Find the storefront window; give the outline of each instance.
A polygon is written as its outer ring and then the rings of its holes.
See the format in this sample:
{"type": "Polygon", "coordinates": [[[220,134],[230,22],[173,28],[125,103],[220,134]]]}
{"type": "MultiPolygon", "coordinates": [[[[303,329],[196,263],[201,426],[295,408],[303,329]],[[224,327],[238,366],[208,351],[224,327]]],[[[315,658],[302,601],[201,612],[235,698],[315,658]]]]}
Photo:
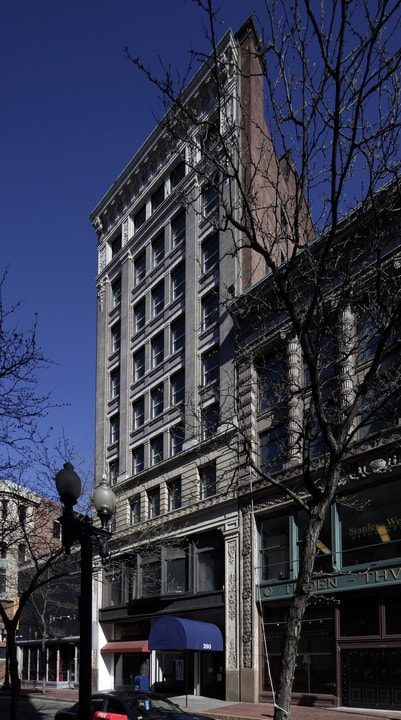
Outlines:
{"type": "Polygon", "coordinates": [[[340,634],[342,637],[359,636],[378,636],[380,632],[379,627],[379,608],[377,598],[372,598],[363,596],[363,600],[359,597],[351,599],[344,599],[341,601],[340,628],[340,634]]]}
{"type": "MultiPolygon", "coordinates": [[[[332,693],[335,687],[335,659],[334,612],[330,603],[318,608],[308,608],[304,617],[298,649],[296,668],[294,679],[293,692],[300,693],[332,693]]],[[[285,608],[272,608],[267,603],[264,609],[266,643],[269,654],[269,661],[274,686],[276,689],[280,670],[280,664],[285,632],[285,608]]],[[[267,668],[267,660],[264,656],[263,661],[264,670],[263,675],[264,680],[263,691],[270,691],[267,668]]]]}
{"type": "Polygon", "coordinates": [[[391,482],[338,498],[337,502],[342,529],[342,566],[352,566],[387,560],[401,556],[401,500],[398,482],[391,482]]]}

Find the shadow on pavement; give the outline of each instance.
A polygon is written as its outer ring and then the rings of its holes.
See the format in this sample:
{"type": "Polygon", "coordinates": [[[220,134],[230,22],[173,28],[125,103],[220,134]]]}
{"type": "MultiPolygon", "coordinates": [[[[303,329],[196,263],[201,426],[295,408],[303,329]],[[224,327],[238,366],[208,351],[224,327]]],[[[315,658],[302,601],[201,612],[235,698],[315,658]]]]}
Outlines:
{"type": "MultiPolygon", "coordinates": [[[[17,716],[18,720],[42,720],[49,717],[44,708],[39,708],[37,702],[34,704],[29,697],[21,696],[18,701],[17,712],[17,716]]],[[[0,695],[0,716],[1,720],[10,720],[11,716],[11,699],[9,695],[0,695]]]]}

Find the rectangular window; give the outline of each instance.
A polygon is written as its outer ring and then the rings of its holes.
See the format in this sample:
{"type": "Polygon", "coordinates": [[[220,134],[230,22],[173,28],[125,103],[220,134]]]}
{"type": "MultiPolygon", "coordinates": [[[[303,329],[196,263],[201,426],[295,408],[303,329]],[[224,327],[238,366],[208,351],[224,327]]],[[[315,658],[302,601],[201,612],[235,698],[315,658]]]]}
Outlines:
{"type": "Polygon", "coordinates": [[[358,361],[362,362],[372,357],[376,350],[380,335],[380,331],[377,323],[375,323],[372,315],[365,310],[364,312],[358,311],[357,326],[358,361]]]}
{"type": "Polygon", "coordinates": [[[19,543],[18,546],[18,563],[24,563],[26,559],[26,545],[23,543],[19,543]]]}
{"type": "Polygon", "coordinates": [[[152,242],[152,261],[153,267],[156,267],[163,261],[165,253],[165,246],[164,231],[158,235],[152,242]]]}
{"type": "Polygon", "coordinates": [[[145,300],[144,298],[134,306],[134,331],[137,332],[141,330],[145,325],[146,320],[145,307],[145,300]]]}
{"type": "Polygon", "coordinates": [[[152,195],[151,201],[152,207],[152,212],[154,212],[160,205],[163,201],[165,196],[165,190],[164,181],[156,190],[152,195]]]}
{"type": "Polygon", "coordinates": [[[202,416],[202,439],[205,440],[209,439],[214,436],[217,430],[219,422],[219,406],[217,402],[202,409],[201,418],[202,416]]]}
{"type": "Polygon", "coordinates": [[[119,416],[118,414],[113,416],[110,419],[110,442],[111,444],[118,443],[119,439],[120,424],[119,420],[119,416]]]}
{"type": "Polygon", "coordinates": [[[164,281],[163,281],[154,287],[151,294],[152,298],[152,314],[154,318],[163,311],[164,307],[164,281]]]}
{"type": "Polygon", "coordinates": [[[392,425],[398,425],[397,402],[395,398],[393,403],[389,402],[388,404],[381,407],[377,407],[377,396],[371,398],[368,396],[363,404],[361,414],[359,418],[360,426],[358,432],[358,438],[363,439],[375,433],[379,432],[392,425]]]}
{"type": "Polygon", "coordinates": [[[121,302],[121,280],[119,277],[117,280],[113,282],[111,286],[112,300],[112,307],[113,309],[120,306],[121,302]]]}
{"type": "Polygon", "coordinates": [[[160,515],[160,487],[155,487],[157,488],[153,488],[147,492],[148,502],[148,518],[151,519],[156,517],[160,515]]]}
{"type": "Polygon", "coordinates": [[[171,377],[171,405],[176,407],[184,403],[185,399],[185,375],[184,371],[180,371],[171,377]]]}
{"type": "Polygon", "coordinates": [[[170,179],[171,189],[174,189],[181,181],[185,176],[185,164],[182,160],[173,170],[170,175],[170,179]]]}
{"type": "Polygon", "coordinates": [[[278,425],[260,433],[259,439],[260,443],[260,456],[261,468],[265,473],[277,472],[283,468],[285,457],[285,446],[286,436],[285,429],[282,425],[278,425]]]}
{"type": "Polygon", "coordinates": [[[152,339],[151,344],[152,366],[154,368],[158,366],[163,362],[164,358],[164,334],[163,332],[158,335],[152,339]]]}
{"type": "Polygon", "coordinates": [[[112,253],[112,257],[113,257],[121,250],[122,244],[122,237],[121,233],[115,237],[111,242],[110,244],[112,253]]]}
{"type": "Polygon", "coordinates": [[[165,564],[166,572],[166,592],[171,594],[180,593],[184,593],[186,590],[186,560],[185,555],[181,557],[167,559],[165,564]]]}
{"type": "Polygon", "coordinates": [[[263,412],[267,410],[275,408],[286,399],[286,383],[285,366],[281,349],[277,349],[275,352],[261,358],[255,363],[258,376],[258,401],[259,412],[263,412]]]}
{"type": "Polygon", "coordinates": [[[24,527],[26,523],[27,517],[27,507],[24,505],[19,505],[18,510],[18,515],[20,524],[24,527]]]}
{"type": "Polygon", "coordinates": [[[130,525],[134,525],[138,524],[141,520],[141,500],[140,495],[135,495],[130,502],[130,525]]]}
{"type": "Polygon", "coordinates": [[[374,487],[364,489],[339,497],[337,501],[341,523],[342,541],[342,566],[349,567],[374,564],[379,562],[401,557],[401,499],[398,482],[382,482],[374,487]]]}
{"type": "Polygon", "coordinates": [[[159,435],[151,440],[150,442],[151,462],[152,466],[157,464],[163,461],[163,435],[159,435]]]}
{"type": "Polygon", "coordinates": [[[53,538],[57,540],[61,540],[62,538],[62,528],[61,524],[58,520],[54,520],[53,523],[53,527],[52,534],[53,538]]]}
{"type": "Polygon", "coordinates": [[[171,353],[182,352],[185,348],[185,317],[183,316],[171,325],[171,353]]]}
{"type": "Polygon", "coordinates": [[[177,246],[185,243],[186,235],[186,219],[185,210],[176,215],[173,219],[171,224],[172,244],[173,247],[177,247],[177,246]]]}
{"type": "Polygon", "coordinates": [[[286,516],[270,517],[261,521],[260,526],[260,551],[261,555],[260,568],[260,577],[262,582],[289,578],[289,550],[290,546],[289,533],[289,518],[286,516]]]}
{"type": "Polygon", "coordinates": [[[134,258],[134,281],[136,286],[145,278],[146,274],[146,255],[145,251],[144,251],[134,258]]]}
{"type": "Polygon", "coordinates": [[[212,215],[218,215],[219,203],[219,191],[215,183],[217,179],[213,182],[202,190],[202,213],[205,218],[209,218],[212,215]]]}
{"type": "Polygon", "coordinates": [[[213,291],[202,298],[201,304],[202,326],[202,330],[204,331],[208,329],[217,323],[219,318],[219,300],[218,296],[217,291],[213,291]]]}
{"type": "Polygon", "coordinates": [[[142,578],[142,583],[141,593],[142,597],[156,597],[160,595],[161,591],[161,564],[160,559],[149,557],[141,562],[142,572],[141,574],[142,578]]]}
{"type": "Polygon", "coordinates": [[[142,346],[142,348],[136,352],[133,358],[133,376],[135,382],[139,380],[144,376],[145,372],[145,350],[142,346]]]}
{"type": "Polygon", "coordinates": [[[213,532],[199,537],[198,541],[195,548],[195,586],[196,592],[204,592],[218,590],[222,588],[224,583],[224,550],[222,546],[221,541],[213,532]]]}
{"type": "Polygon", "coordinates": [[[110,484],[114,486],[117,482],[119,473],[119,462],[117,458],[109,463],[109,476],[110,484]]]}
{"type": "Polygon", "coordinates": [[[168,510],[171,511],[181,508],[182,503],[181,492],[181,478],[177,478],[167,484],[168,498],[168,510]]]}
{"type": "Polygon", "coordinates": [[[171,276],[171,297],[172,301],[176,300],[184,295],[185,291],[185,267],[183,263],[176,268],[172,271],[171,276]]]}
{"type": "Polygon", "coordinates": [[[133,403],[133,426],[134,430],[140,428],[144,423],[144,398],[142,397],[133,403]]]}
{"type": "Polygon", "coordinates": [[[120,323],[116,323],[118,324],[113,325],[111,329],[111,347],[112,353],[118,352],[120,350],[121,338],[121,328],[120,323]]]}
{"type": "Polygon", "coordinates": [[[201,251],[202,273],[207,273],[214,269],[218,265],[219,259],[219,237],[218,233],[214,233],[207,238],[202,244],[201,251]]]}
{"type": "Polygon", "coordinates": [[[182,452],[185,437],[184,428],[180,423],[179,425],[175,426],[170,430],[171,446],[171,455],[174,456],[181,452],[182,452]]]}
{"type": "Polygon", "coordinates": [[[151,392],[151,401],[152,417],[154,418],[158,416],[163,413],[164,405],[164,390],[163,386],[155,387],[151,392]]]}
{"type": "Polygon", "coordinates": [[[120,369],[118,368],[110,373],[110,396],[112,400],[118,397],[120,393],[120,369]]]}
{"type": "Polygon", "coordinates": [[[200,499],[205,499],[215,495],[217,486],[216,481],[216,468],[215,464],[211,464],[200,468],[199,470],[200,492],[200,499]]]}
{"type": "Polygon", "coordinates": [[[7,499],[2,499],[2,518],[3,520],[7,519],[9,510],[9,500],[7,499]]]}
{"type": "Polygon", "coordinates": [[[134,218],[134,226],[136,232],[145,222],[146,220],[146,205],[144,205],[135,213],[134,218]]]}
{"type": "Polygon", "coordinates": [[[134,476],[144,470],[144,446],[142,445],[135,448],[132,452],[132,470],[134,476]]]}
{"type": "Polygon", "coordinates": [[[203,354],[201,359],[202,363],[202,383],[204,387],[213,383],[219,383],[219,351],[217,347],[213,347],[212,349],[208,351],[203,354]]]}

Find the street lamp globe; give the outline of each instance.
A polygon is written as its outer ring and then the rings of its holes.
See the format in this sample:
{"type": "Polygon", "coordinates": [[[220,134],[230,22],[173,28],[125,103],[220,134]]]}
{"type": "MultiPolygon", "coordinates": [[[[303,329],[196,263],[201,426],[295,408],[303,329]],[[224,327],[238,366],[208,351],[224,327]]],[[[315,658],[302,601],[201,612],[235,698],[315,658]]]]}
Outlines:
{"type": "Polygon", "coordinates": [[[72,464],[66,461],[62,470],[61,470],[56,474],[55,481],[56,487],[61,500],[67,507],[71,507],[75,505],[81,493],[82,488],[81,481],[72,464]]]}
{"type": "Polygon", "coordinates": [[[92,502],[102,523],[102,527],[106,529],[111,518],[115,512],[116,502],[115,494],[108,484],[106,479],[104,476],[100,483],[95,489],[92,498],[92,502]]]}

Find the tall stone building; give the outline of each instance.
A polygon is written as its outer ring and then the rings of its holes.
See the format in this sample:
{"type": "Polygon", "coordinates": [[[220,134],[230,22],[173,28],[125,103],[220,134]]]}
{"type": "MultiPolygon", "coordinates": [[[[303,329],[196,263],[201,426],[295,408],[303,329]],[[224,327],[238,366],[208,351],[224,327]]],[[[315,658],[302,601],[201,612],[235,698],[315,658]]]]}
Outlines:
{"type": "Polygon", "coordinates": [[[105,578],[100,603],[99,686],[129,685],[137,675],[158,690],[194,692],[233,700],[256,697],[255,679],[240,690],[240,636],[248,631],[242,621],[240,575],[240,532],[236,487],[234,333],[226,301],[244,291],[266,273],[261,258],[250,251],[234,254],[235,234],[219,224],[220,208],[228,202],[240,218],[242,205],[234,187],[222,179],[211,161],[216,135],[230,136],[237,151],[238,167],[249,168],[258,155],[267,161],[267,149],[260,143],[261,131],[267,136],[263,105],[263,75],[257,50],[258,40],[253,21],[249,19],[235,35],[229,30],[216,47],[225,88],[224,104],[215,89],[213,64],[207,60],[181,94],[182,108],[173,108],[145,142],[90,215],[98,237],[98,277],[96,421],[96,474],[107,476],[118,498],[113,541],[113,568],[105,578]],[[165,641],[171,617],[176,620],[184,638],[174,635],[165,641]],[[187,128],[180,140],[180,122],[187,128]],[[201,126],[191,121],[202,116],[201,126]]]}
{"type": "MultiPolygon", "coordinates": [[[[235,701],[270,700],[278,676],[286,617],[297,576],[307,519],[295,501],[297,493],[308,499],[305,467],[318,495],[327,454],[311,400],[310,373],[290,311],[276,288],[284,276],[301,310],[315,289],[309,263],[326,241],[315,236],[290,156],[277,157],[264,117],[262,54],[252,19],[235,34],[228,32],[90,215],[98,237],[98,277],[96,427],[96,475],[108,478],[118,498],[110,568],[104,576],[99,602],[98,686],[138,685],[176,694],[187,691],[235,701]],[[248,221],[268,246],[269,253],[256,252],[244,241],[248,221]]],[[[363,402],[353,418],[338,492],[321,530],[294,680],[294,700],[325,704],[399,708],[401,629],[397,613],[400,581],[399,408],[398,390],[382,408],[385,416],[372,416],[362,389],[363,402]]],[[[315,338],[323,338],[317,354],[324,367],[321,388],[330,423],[341,425],[341,417],[374,357],[377,335],[368,316],[375,304],[373,247],[384,275],[398,292],[399,199],[396,182],[377,196],[380,223],[371,208],[358,209],[333,231],[333,244],[318,267],[327,284],[316,293],[325,312],[316,319],[315,338]]],[[[394,384],[396,366],[380,365],[394,384]]],[[[376,328],[379,332],[383,314],[378,311],[376,328]]]]}

